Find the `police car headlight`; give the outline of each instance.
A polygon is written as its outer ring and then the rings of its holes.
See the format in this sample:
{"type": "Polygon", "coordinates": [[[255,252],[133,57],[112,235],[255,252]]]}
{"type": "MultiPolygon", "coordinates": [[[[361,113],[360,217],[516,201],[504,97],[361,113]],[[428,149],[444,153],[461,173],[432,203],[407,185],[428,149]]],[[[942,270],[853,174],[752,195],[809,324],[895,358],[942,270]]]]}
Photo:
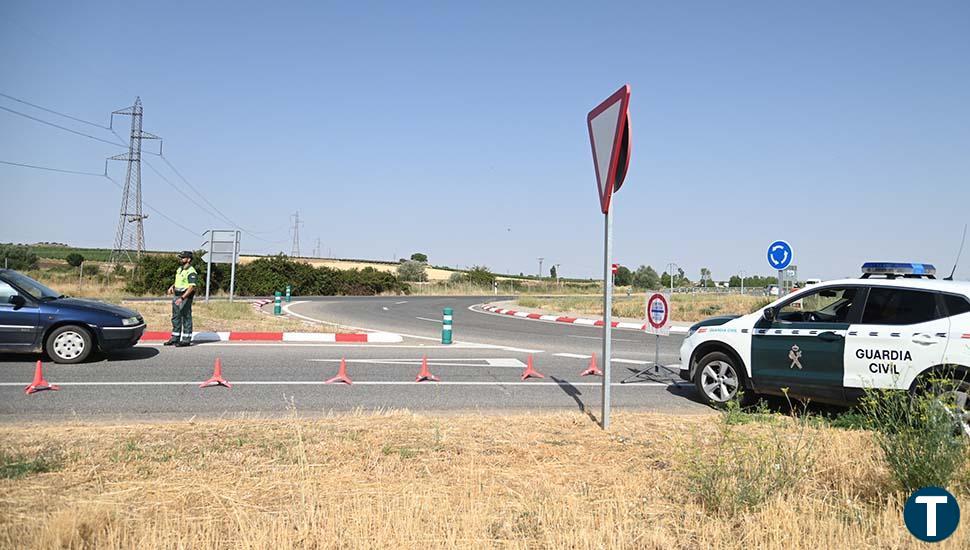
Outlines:
{"type": "Polygon", "coordinates": [[[136,316],[137,317],[133,317],[122,319],[122,322],[123,326],[132,326],[137,325],[141,323],[141,319],[140,318],[136,316]]]}

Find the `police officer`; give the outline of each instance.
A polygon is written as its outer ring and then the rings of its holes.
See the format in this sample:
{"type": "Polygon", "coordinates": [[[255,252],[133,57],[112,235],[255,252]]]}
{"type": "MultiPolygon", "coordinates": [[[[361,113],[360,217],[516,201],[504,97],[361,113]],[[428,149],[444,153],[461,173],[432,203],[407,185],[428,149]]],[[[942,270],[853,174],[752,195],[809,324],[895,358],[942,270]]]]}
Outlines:
{"type": "Polygon", "coordinates": [[[172,337],[163,345],[174,345],[178,347],[186,347],[191,345],[192,333],[192,301],[198,281],[198,272],[190,265],[194,254],[190,251],[183,251],[178,256],[180,265],[175,274],[174,284],[168,289],[167,294],[174,295],[172,311],[172,337]]]}

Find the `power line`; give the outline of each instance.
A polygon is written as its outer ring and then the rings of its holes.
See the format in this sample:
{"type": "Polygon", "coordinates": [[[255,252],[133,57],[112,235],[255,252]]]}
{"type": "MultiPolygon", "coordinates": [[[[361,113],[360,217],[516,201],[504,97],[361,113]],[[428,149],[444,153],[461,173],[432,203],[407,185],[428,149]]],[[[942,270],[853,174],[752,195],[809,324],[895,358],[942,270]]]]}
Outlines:
{"type": "Polygon", "coordinates": [[[110,129],[110,127],[101,125],[87,120],[70,115],[41,106],[13,96],[0,92],[0,96],[40,110],[44,111],[63,117],[99,128],[104,129],[110,129]]]}
{"type": "Polygon", "coordinates": [[[100,138],[53,123],[35,117],[6,107],[0,106],[0,109],[29,119],[37,122],[69,132],[78,135],[104,143],[118,147],[124,147],[117,143],[100,138]]]}
{"type": "Polygon", "coordinates": [[[0,160],[0,163],[8,165],[42,170],[63,173],[81,175],[89,176],[104,177],[104,173],[97,173],[64,169],[55,168],[16,162],[0,160]]]}

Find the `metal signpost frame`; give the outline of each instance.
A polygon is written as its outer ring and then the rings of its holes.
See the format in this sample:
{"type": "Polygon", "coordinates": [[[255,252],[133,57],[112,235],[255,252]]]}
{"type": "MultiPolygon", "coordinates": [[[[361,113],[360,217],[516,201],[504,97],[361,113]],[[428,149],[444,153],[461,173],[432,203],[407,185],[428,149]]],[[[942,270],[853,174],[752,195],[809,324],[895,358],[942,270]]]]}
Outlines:
{"type": "Polygon", "coordinates": [[[659,358],[659,345],[661,336],[666,336],[670,335],[671,317],[671,294],[664,292],[656,292],[646,295],[645,306],[645,325],[644,332],[655,335],[655,360],[653,366],[648,366],[634,372],[626,378],[621,380],[621,384],[636,382],[654,382],[669,383],[671,378],[676,379],[680,374],[670,367],[661,364],[659,358]]]}
{"type": "Polygon", "coordinates": [[[233,302],[234,294],[235,274],[240,248],[240,240],[241,232],[237,230],[218,230],[212,229],[202,233],[209,236],[209,240],[203,245],[208,244],[208,251],[206,255],[207,265],[206,292],[205,301],[209,302],[211,282],[212,264],[225,263],[231,264],[231,270],[229,296],[229,301],[233,302]]]}
{"type": "Polygon", "coordinates": [[[602,356],[603,360],[602,401],[601,425],[604,430],[610,426],[611,390],[612,293],[612,196],[623,184],[629,164],[630,150],[630,131],[629,114],[630,86],[626,84],[588,113],[587,121],[601,210],[604,215],[604,267],[603,276],[604,292],[602,356]]]}

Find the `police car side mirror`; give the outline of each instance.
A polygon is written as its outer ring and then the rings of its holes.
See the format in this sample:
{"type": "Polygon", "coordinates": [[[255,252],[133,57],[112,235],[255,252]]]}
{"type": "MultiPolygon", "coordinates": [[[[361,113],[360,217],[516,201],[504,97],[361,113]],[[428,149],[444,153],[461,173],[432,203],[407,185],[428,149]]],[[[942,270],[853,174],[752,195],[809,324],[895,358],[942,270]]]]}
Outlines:
{"type": "Polygon", "coordinates": [[[763,310],[763,317],[766,321],[771,322],[775,321],[776,313],[774,308],[769,307],[763,310]]]}

